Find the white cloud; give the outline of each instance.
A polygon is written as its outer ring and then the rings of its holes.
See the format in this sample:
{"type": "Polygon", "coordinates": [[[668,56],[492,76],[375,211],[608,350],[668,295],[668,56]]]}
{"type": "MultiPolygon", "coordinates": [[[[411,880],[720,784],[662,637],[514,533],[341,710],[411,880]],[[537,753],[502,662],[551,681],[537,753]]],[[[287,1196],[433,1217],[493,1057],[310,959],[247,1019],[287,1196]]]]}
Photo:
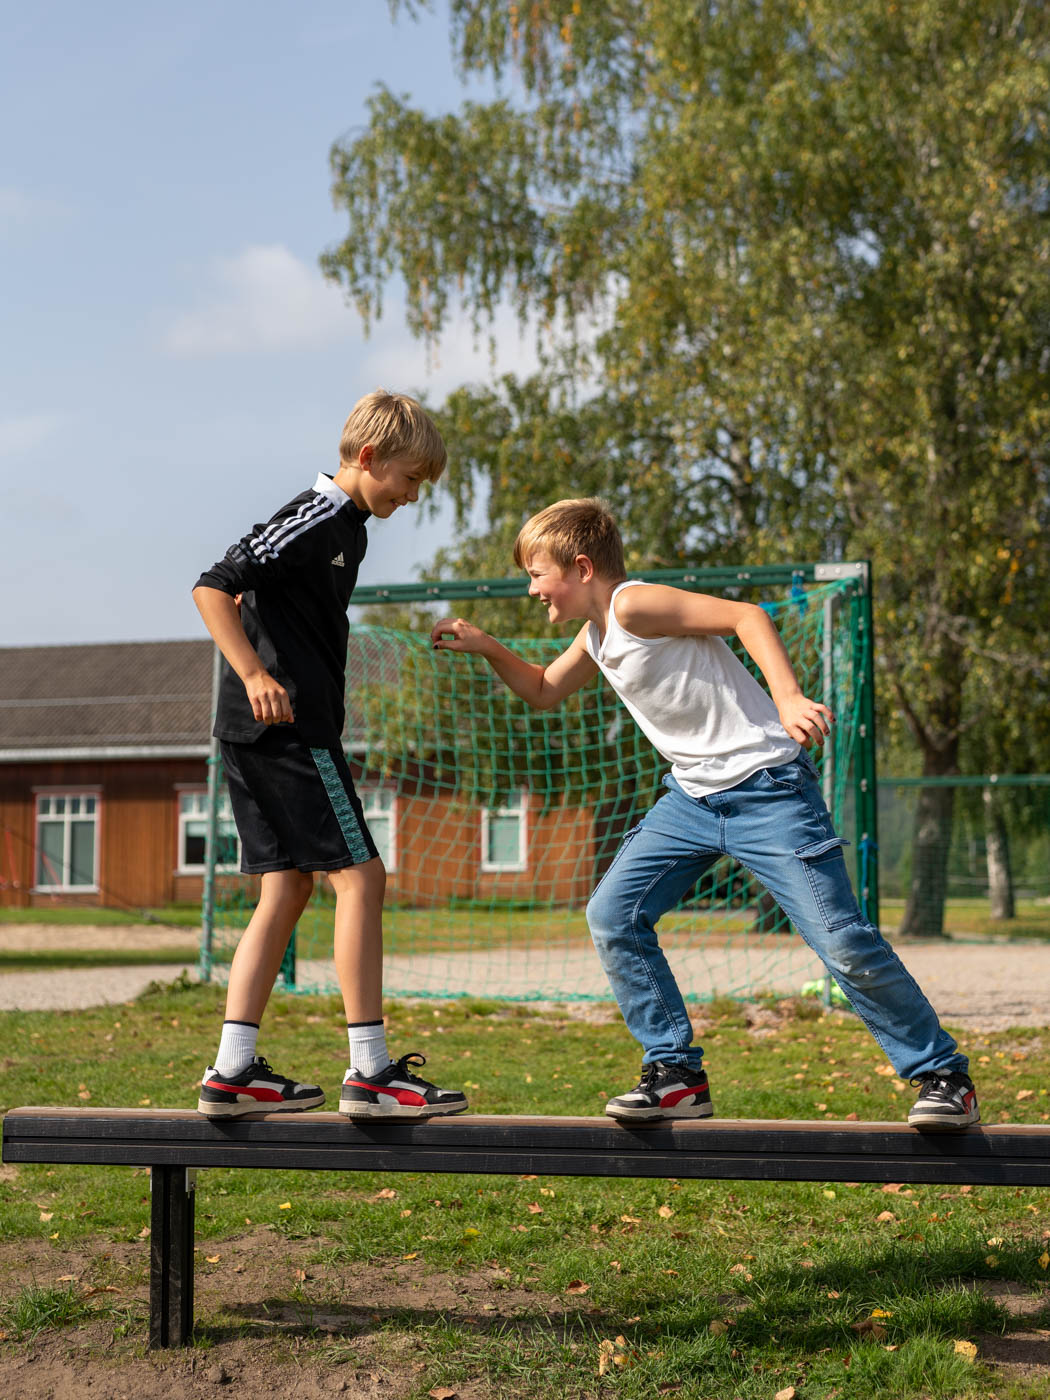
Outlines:
{"type": "Polygon", "coordinates": [[[217,259],[211,272],[215,296],[197,309],[178,315],[165,336],[166,348],[178,355],[197,356],[321,348],[351,334],[355,326],[354,314],[347,309],[340,291],[281,244],[248,246],[235,257],[217,259]]]}
{"type": "Polygon", "coordinates": [[[0,457],[5,457],[33,449],[49,437],[59,426],[59,418],[52,416],[40,414],[0,419],[0,457]]]}

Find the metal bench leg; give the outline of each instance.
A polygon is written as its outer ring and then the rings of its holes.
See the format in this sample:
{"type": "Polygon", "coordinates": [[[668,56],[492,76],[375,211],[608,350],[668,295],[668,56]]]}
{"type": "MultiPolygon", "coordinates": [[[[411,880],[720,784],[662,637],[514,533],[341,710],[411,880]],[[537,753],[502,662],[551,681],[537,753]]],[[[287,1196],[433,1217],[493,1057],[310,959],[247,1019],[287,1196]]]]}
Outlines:
{"type": "Polygon", "coordinates": [[[192,1341],[193,1323],[194,1214],[196,1170],[169,1166],[151,1167],[151,1249],[149,1346],[155,1348],[189,1345],[192,1341]]]}

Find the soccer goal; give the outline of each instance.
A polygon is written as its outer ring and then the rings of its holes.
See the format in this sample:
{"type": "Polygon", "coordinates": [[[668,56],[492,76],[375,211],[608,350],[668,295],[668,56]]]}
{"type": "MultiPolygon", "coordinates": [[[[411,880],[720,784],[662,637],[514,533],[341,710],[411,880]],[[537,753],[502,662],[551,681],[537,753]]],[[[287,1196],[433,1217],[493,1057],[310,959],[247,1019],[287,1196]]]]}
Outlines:
{"type": "MultiPolygon", "coordinates": [[[[426,635],[375,625],[353,625],[349,641],[344,744],[368,822],[388,871],[385,929],[385,988],[388,996],[566,1001],[609,999],[586,925],[584,905],[626,833],[653,804],[667,769],[601,676],[553,711],[535,712],[508,690],[480,658],[434,651],[426,635]]],[[[835,825],[854,844],[856,892],[869,919],[878,922],[871,592],[866,563],[654,571],[636,577],[758,602],[774,617],[807,694],[825,701],[837,716],[831,740],[816,758],[835,825]]],[[[686,995],[694,999],[794,992],[823,971],[775,904],[741,866],[724,857],[660,923],[661,940],[686,995]]],[[[257,893],[255,881],[236,872],[236,844],[217,757],[212,755],[201,964],[202,977],[222,980],[257,893]]],[[[281,970],[285,987],[312,992],[338,991],[331,956],[333,900],[321,878],[281,970]]],[[[354,604],[437,604],[469,612],[469,600],[522,596],[526,580],[429,582],[357,590],[354,604]]],[[[505,642],[532,662],[551,660],[567,643],[557,639],[505,642]]]]}

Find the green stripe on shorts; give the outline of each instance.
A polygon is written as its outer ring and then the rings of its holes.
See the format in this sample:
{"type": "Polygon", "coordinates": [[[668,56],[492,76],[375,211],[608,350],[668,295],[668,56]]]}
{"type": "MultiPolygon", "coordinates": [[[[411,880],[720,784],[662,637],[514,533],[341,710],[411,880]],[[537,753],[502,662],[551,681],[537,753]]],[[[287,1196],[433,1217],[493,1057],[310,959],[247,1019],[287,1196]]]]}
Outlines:
{"type": "Polygon", "coordinates": [[[364,863],[372,858],[355,813],[336,767],[328,750],[321,748],[311,748],[310,752],[320,775],[351,856],[354,863],[364,863]]]}

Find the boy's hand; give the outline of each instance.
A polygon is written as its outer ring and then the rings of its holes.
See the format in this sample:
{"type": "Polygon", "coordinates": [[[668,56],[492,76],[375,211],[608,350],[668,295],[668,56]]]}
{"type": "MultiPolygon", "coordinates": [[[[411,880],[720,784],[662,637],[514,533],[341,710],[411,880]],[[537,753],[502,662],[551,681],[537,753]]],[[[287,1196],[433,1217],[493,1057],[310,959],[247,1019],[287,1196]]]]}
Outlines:
{"type": "Polygon", "coordinates": [[[488,634],[481,629],[461,618],[445,618],[434,625],[430,636],[435,649],[470,653],[483,654],[487,645],[491,639],[488,634]]]}
{"type": "Polygon", "coordinates": [[[255,720],[269,725],[295,722],[288,693],[268,672],[263,671],[249,676],[243,681],[255,720]]]}
{"type": "Polygon", "coordinates": [[[823,745],[825,736],[830,734],[830,725],[835,719],[828,707],[819,702],[814,702],[799,692],[777,702],[779,714],[784,728],[793,739],[807,747],[812,744],[823,745]]]}

